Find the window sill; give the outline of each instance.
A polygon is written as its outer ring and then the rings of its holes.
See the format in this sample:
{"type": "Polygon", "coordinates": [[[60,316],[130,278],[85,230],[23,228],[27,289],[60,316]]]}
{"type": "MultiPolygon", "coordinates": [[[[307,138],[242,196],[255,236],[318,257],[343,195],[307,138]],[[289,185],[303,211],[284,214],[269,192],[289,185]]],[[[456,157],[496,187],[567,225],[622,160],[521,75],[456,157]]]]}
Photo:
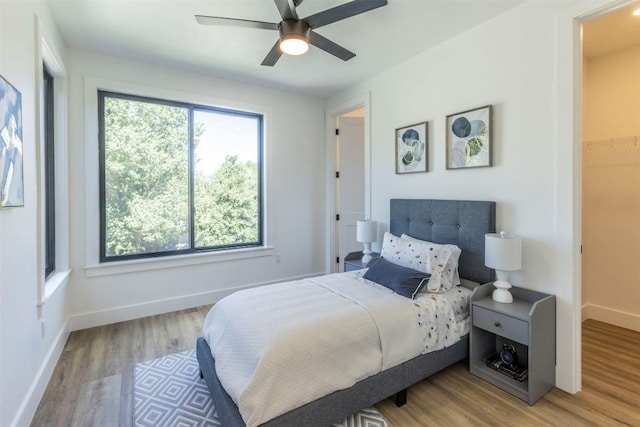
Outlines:
{"type": "Polygon", "coordinates": [[[37,305],[43,306],[52,296],[56,292],[63,289],[69,281],[71,270],[66,270],[64,271],[56,271],[46,280],[44,288],[44,294],[41,302],[37,305]]]}
{"type": "Polygon", "coordinates": [[[229,261],[234,260],[274,256],[275,252],[273,246],[262,246],[264,247],[228,250],[223,252],[211,252],[165,257],[140,259],[128,261],[118,261],[88,266],[85,267],[85,276],[89,278],[96,277],[162,269],[229,261]]]}

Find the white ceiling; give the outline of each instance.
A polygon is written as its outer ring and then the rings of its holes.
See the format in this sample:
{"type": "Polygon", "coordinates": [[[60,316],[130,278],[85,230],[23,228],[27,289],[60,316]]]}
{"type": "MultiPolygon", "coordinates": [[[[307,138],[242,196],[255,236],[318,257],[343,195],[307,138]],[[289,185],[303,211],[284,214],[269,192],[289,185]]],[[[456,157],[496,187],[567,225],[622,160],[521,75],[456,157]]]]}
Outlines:
{"type": "MultiPolygon", "coordinates": [[[[194,15],[199,14],[274,22],[281,20],[274,2],[268,0],[48,0],[52,13],[66,44],[70,47],[85,49],[237,80],[255,83],[315,96],[326,97],[394,65],[521,4],[525,0],[390,0],[387,6],[320,28],[316,32],[358,54],[351,61],[344,62],[314,47],[305,55],[298,57],[283,56],[273,68],[259,65],[278,38],[277,31],[197,25],[194,15]]],[[[306,0],[296,9],[301,18],[346,2],[346,0],[306,0]]]]}

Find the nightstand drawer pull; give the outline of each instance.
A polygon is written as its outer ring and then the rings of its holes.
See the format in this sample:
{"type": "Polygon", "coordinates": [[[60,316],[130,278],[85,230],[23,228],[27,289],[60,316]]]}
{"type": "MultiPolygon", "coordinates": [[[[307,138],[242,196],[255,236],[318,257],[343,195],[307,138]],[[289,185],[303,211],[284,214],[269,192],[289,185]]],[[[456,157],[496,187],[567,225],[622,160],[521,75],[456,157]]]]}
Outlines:
{"type": "Polygon", "coordinates": [[[529,335],[529,326],[528,322],[486,308],[473,305],[472,318],[474,326],[499,335],[522,344],[528,345],[529,335]]]}

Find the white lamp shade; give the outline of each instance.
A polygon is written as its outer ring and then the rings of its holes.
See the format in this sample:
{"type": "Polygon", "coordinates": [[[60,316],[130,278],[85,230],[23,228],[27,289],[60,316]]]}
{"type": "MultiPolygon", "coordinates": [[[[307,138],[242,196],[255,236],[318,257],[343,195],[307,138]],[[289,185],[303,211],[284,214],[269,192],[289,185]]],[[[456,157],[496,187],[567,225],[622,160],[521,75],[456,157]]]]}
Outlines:
{"type": "Polygon", "coordinates": [[[363,243],[369,243],[377,241],[377,222],[368,220],[357,220],[356,241],[363,243]]]}
{"type": "Polygon", "coordinates": [[[502,233],[493,233],[485,235],[485,265],[496,270],[509,271],[513,271],[520,270],[521,266],[521,256],[522,240],[519,236],[502,233]]]}

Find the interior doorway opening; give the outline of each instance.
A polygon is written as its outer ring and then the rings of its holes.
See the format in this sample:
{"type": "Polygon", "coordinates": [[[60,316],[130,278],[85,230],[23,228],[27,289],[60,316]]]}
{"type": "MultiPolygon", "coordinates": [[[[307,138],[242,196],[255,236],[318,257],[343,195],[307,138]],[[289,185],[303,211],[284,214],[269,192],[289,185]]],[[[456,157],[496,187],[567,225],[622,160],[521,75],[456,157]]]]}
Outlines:
{"type": "Polygon", "coordinates": [[[365,206],[365,167],[364,144],[364,107],[353,110],[337,116],[336,147],[336,160],[335,200],[336,212],[335,243],[337,266],[335,271],[340,272],[344,271],[344,260],[348,254],[362,249],[362,244],[357,242],[356,235],[356,227],[357,221],[366,219],[365,206]]]}
{"type": "Polygon", "coordinates": [[[362,94],[330,107],[325,111],[325,151],[326,167],[325,171],[326,183],[325,268],[326,274],[342,271],[344,267],[344,258],[347,253],[363,249],[362,244],[355,241],[355,212],[360,220],[371,216],[371,140],[370,93],[362,94]],[[354,194],[354,203],[341,201],[349,194],[354,194]],[[346,230],[340,231],[340,223],[346,224],[353,221],[353,227],[344,226],[346,230]],[[353,145],[345,146],[350,138],[358,141],[353,145]],[[341,141],[347,152],[342,151],[339,145],[341,141]],[[347,206],[350,203],[356,207],[347,206]],[[342,127],[341,131],[335,131],[342,127]]]}
{"type": "Polygon", "coordinates": [[[640,134],[640,107],[637,103],[640,93],[640,83],[636,80],[640,72],[640,16],[633,13],[640,8],[640,2],[635,2],[598,15],[582,23],[583,46],[582,69],[582,245],[582,320],[592,319],[640,332],[640,273],[633,262],[640,259],[640,195],[640,134]]]}

